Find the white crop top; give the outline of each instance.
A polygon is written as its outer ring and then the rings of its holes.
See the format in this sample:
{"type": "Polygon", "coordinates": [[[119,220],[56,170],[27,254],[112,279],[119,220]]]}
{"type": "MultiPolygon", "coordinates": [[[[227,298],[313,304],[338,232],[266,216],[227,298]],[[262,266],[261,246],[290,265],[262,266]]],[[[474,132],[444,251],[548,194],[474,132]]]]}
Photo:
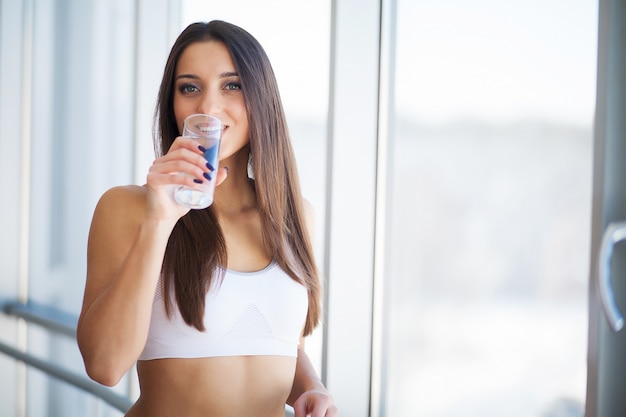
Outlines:
{"type": "Polygon", "coordinates": [[[153,304],[151,321],[147,341],[138,360],[146,360],[164,358],[193,358],[227,356],[272,355],[296,357],[299,340],[302,331],[308,308],[307,292],[304,286],[296,282],[283,271],[275,262],[260,271],[246,273],[227,270],[220,286],[215,285],[207,294],[206,298],[204,322],[205,328],[204,333],[185,323],[175,302],[172,306],[170,319],[166,316],[161,285],[157,289],[153,304]]]}

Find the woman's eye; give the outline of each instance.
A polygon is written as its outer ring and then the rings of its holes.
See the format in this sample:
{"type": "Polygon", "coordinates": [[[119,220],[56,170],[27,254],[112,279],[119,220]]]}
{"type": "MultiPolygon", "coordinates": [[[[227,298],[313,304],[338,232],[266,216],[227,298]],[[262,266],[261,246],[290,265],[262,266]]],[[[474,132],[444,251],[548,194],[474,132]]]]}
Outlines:
{"type": "Polygon", "coordinates": [[[230,83],[226,84],[225,89],[230,90],[240,90],[241,88],[241,84],[237,82],[228,82],[230,83]]]}
{"type": "Polygon", "coordinates": [[[182,93],[192,93],[198,91],[198,88],[192,84],[184,84],[179,87],[179,91],[182,93]]]}

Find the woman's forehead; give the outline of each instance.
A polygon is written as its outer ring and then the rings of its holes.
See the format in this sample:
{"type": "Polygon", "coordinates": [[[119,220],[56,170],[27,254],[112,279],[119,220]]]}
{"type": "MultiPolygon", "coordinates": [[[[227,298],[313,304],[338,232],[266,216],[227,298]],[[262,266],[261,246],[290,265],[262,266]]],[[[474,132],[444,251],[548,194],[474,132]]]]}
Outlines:
{"type": "Polygon", "coordinates": [[[235,72],[235,65],[229,50],[224,43],[212,40],[208,41],[196,42],[191,44],[184,49],[180,56],[176,66],[176,75],[189,72],[199,75],[210,72],[215,72],[219,73],[226,72],[235,72]]]}

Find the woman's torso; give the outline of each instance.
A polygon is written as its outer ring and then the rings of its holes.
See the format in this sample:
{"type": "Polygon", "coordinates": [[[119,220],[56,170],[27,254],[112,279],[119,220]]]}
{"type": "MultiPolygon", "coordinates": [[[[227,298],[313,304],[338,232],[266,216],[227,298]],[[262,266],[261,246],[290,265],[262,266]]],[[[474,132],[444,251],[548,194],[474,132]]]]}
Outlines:
{"type": "MultiPolygon", "coordinates": [[[[221,285],[213,286],[207,295],[205,315],[206,332],[197,333],[197,329],[183,325],[176,303],[172,305],[174,327],[165,321],[161,288],[156,290],[151,327],[160,322],[164,329],[154,331],[148,338],[148,344],[137,364],[141,395],[135,405],[129,411],[126,417],[284,417],[286,401],[291,391],[296,367],[297,344],[307,311],[307,290],[291,279],[262,249],[258,217],[254,216],[243,221],[222,223],[228,248],[238,248],[237,252],[229,249],[229,267],[251,272],[239,272],[228,270],[221,285]],[[269,340],[266,334],[255,334],[254,326],[242,327],[241,323],[249,323],[250,311],[263,313],[263,329],[274,329],[269,340]],[[231,355],[223,351],[224,345],[219,343],[225,335],[246,341],[244,350],[231,355]],[[208,358],[196,349],[186,350],[185,343],[211,343],[213,334],[219,352],[208,350],[208,358]],[[254,302],[254,310],[245,307],[254,302]],[[279,354],[272,354],[272,349],[278,349],[279,354]],[[156,341],[151,350],[148,345],[156,341]],[[216,321],[215,317],[226,317],[216,321]]],[[[237,343],[225,346],[241,346],[237,343]]]]}
{"type": "Polygon", "coordinates": [[[236,356],[232,357],[198,358],[188,359],[162,359],[137,362],[137,368],[141,392],[140,398],[128,413],[128,417],[284,417],[286,401],[292,386],[295,369],[296,358],[284,356],[236,356]]]}

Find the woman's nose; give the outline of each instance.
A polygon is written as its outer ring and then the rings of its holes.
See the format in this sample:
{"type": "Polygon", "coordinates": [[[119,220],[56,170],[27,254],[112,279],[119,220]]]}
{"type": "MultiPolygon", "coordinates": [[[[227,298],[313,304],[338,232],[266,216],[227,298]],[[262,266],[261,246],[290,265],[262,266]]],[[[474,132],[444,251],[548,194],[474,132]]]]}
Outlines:
{"type": "Polygon", "coordinates": [[[218,116],[220,112],[221,108],[221,102],[219,98],[219,94],[211,92],[205,93],[200,102],[198,108],[198,113],[208,114],[218,116]]]}

